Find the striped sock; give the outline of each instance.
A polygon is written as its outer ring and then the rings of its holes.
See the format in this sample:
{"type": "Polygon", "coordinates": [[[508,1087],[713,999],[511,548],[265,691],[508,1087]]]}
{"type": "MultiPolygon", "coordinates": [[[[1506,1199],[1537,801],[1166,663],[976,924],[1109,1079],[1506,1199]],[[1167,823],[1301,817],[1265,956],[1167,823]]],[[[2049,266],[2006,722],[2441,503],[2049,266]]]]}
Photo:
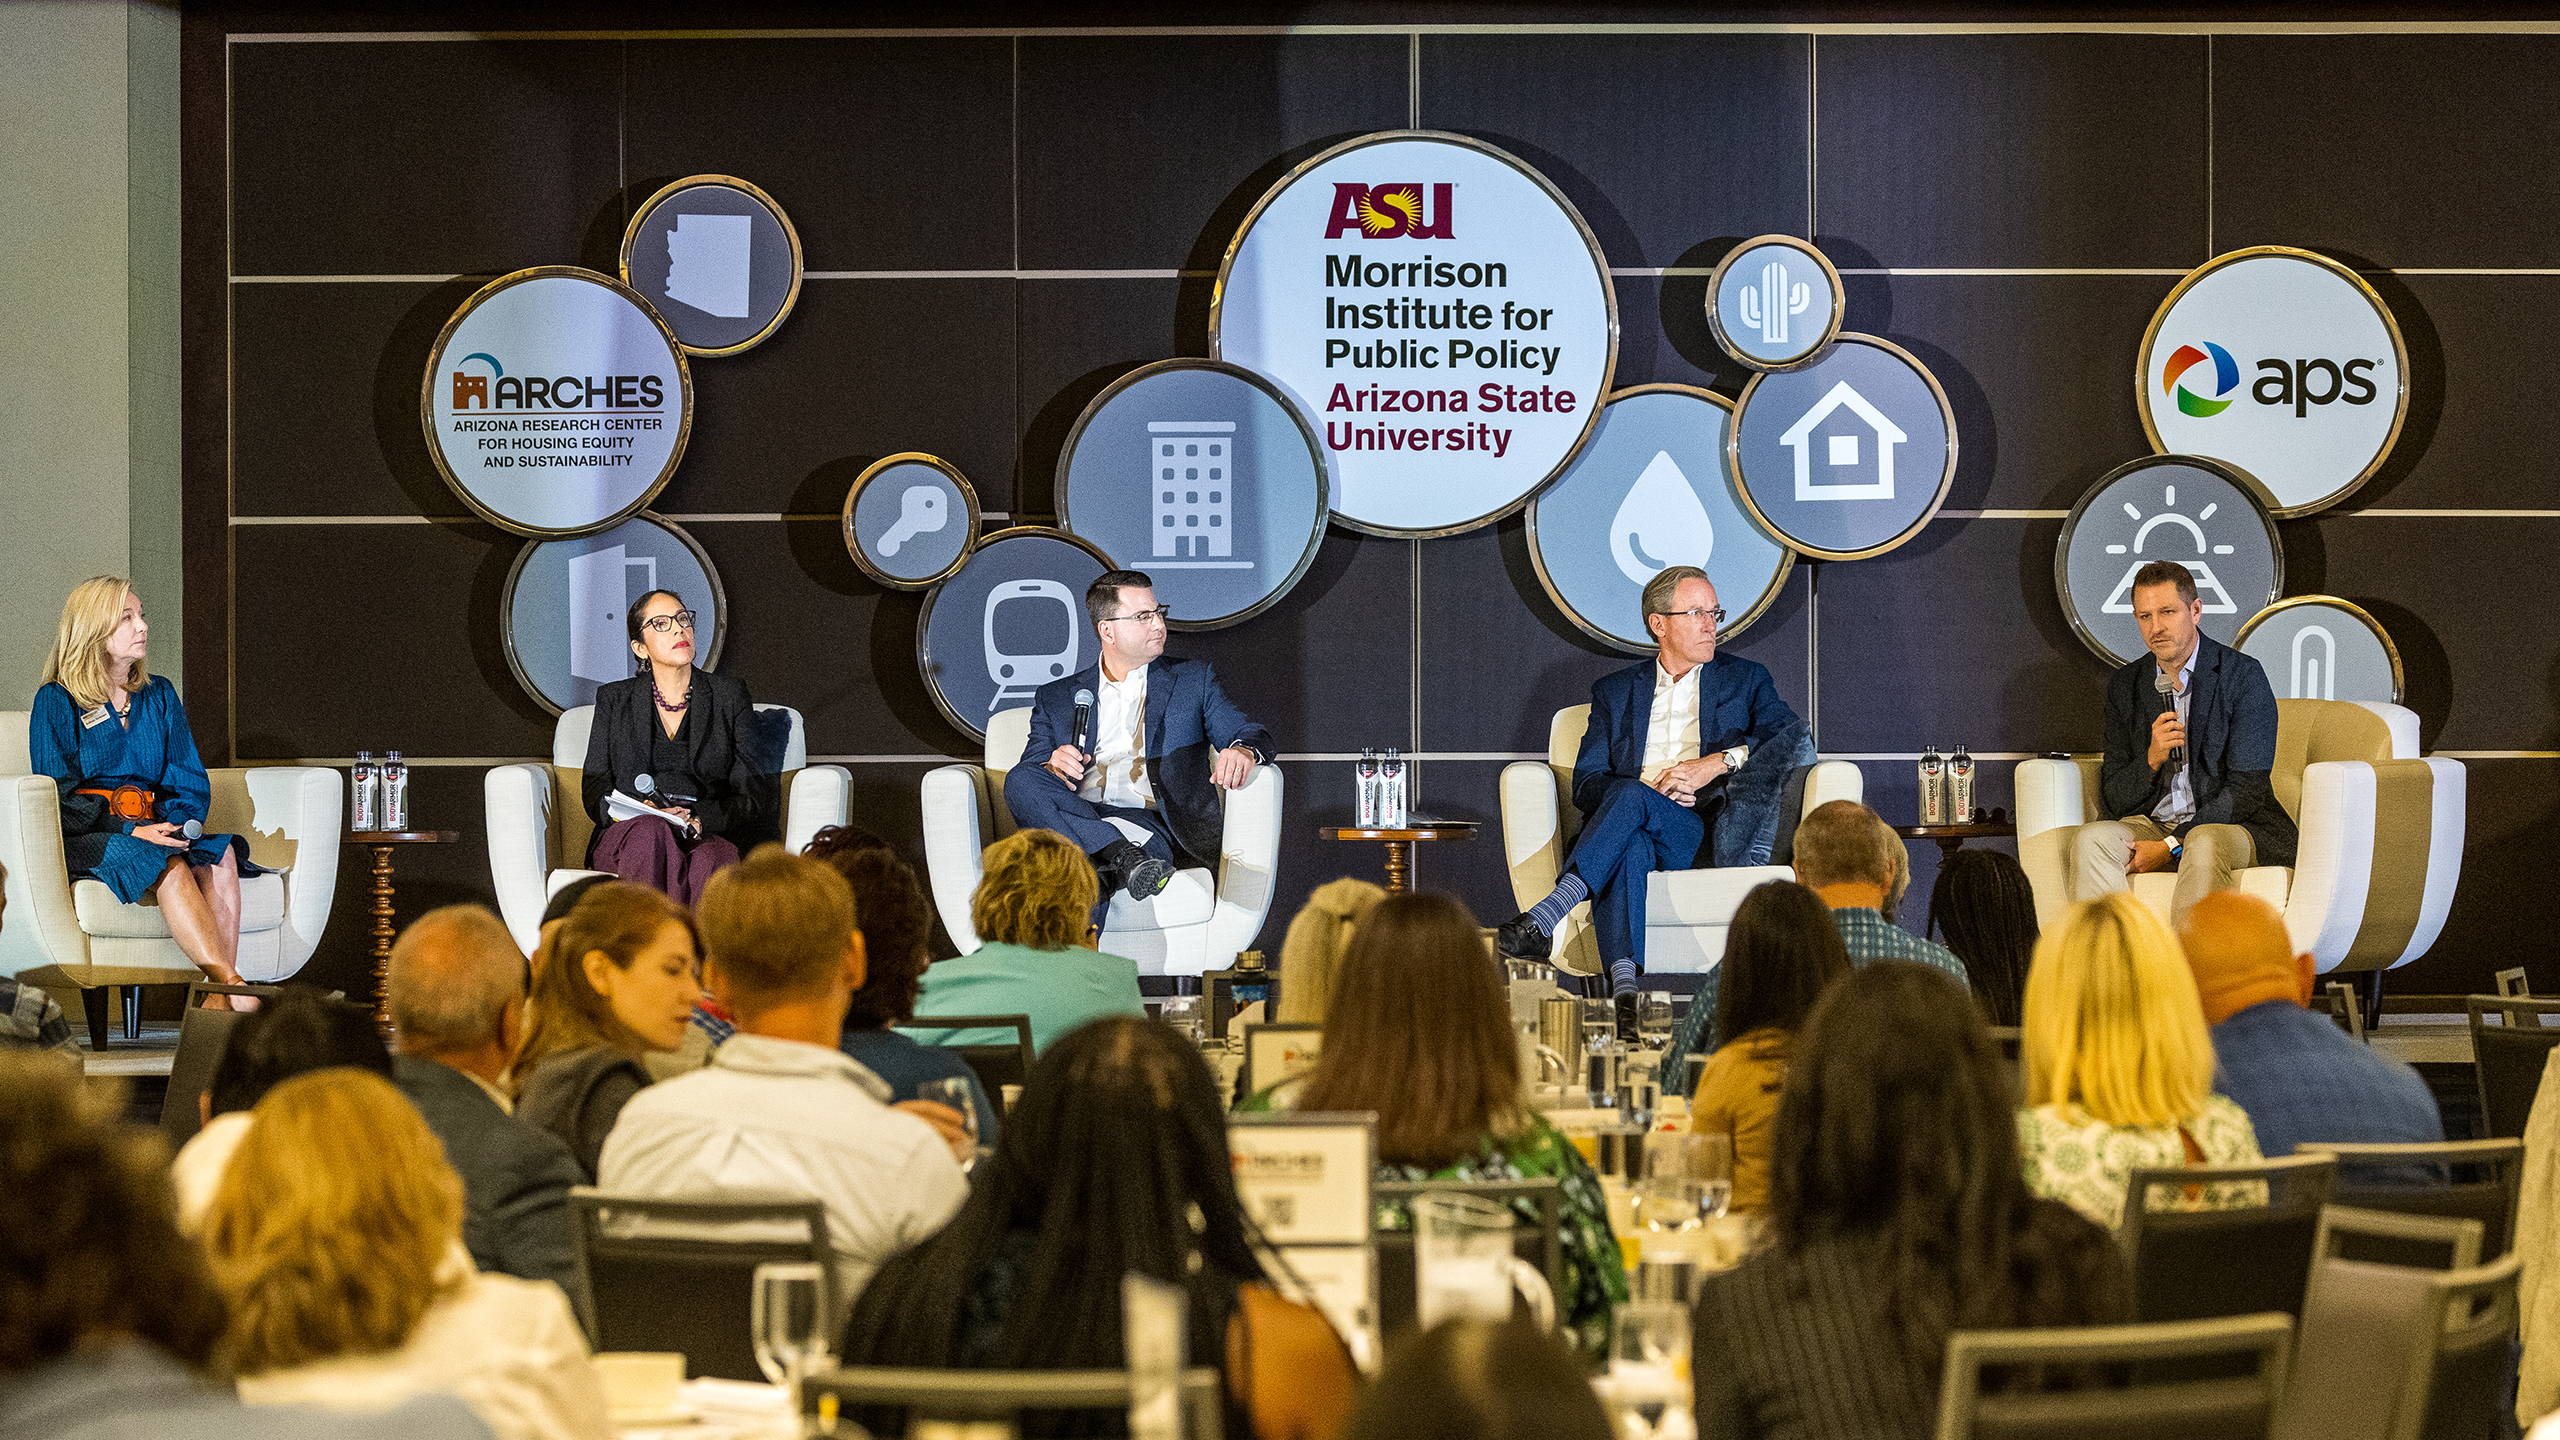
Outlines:
{"type": "Polygon", "coordinates": [[[1567,870],[1551,893],[1528,912],[1532,921],[1543,934],[1553,936],[1572,907],[1589,898],[1589,887],[1577,873],[1567,870]]]}
{"type": "Polygon", "coordinates": [[[1613,996],[1631,995],[1637,992],[1642,973],[1639,962],[1631,958],[1608,961],[1608,972],[1613,996]]]}

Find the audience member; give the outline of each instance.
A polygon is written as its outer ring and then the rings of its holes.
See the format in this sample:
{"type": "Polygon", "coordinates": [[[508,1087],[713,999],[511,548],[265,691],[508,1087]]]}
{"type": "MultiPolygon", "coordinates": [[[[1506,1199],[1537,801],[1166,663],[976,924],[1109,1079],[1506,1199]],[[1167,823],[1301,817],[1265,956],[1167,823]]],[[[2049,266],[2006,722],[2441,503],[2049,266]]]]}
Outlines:
{"type": "Polygon", "coordinates": [[[955,1049],[922,1045],[891,1027],[911,1021],[929,958],[930,913],[924,892],[912,867],[875,835],[847,826],[822,829],[802,853],[826,862],[846,879],[853,892],[858,928],[865,942],[866,980],[850,999],[841,1032],[840,1049],[889,1085],[894,1101],[915,1100],[924,1081],[961,1080],[968,1085],[980,1128],[980,1143],[991,1148],[1000,1141],[1001,1116],[972,1069],[955,1049]]]}
{"type": "Polygon", "coordinates": [[[1946,947],[1963,962],[1970,986],[1993,1026],[2019,1027],[2023,992],[2039,930],[2035,899],[2030,882],[2018,861],[2004,851],[1962,848],[1949,857],[1941,867],[1930,897],[1930,913],[1944,930],[1946,947]]]}
{"type": "Polygon", "coordinates": [[[565,1295],[552,1284],[476,1272],[461,1242],[463,1187],[424,1120],[392,1084],[374,1075],[340,1068],[285,1080],[262,1100],[206,1215],[203,1242],[215,1279],[230,1302],[226,1357],[237,1368],[241,1396],[252,1403],[302,1403],[368,1413],[425,1393],[457,1395],[504,1440],[610,1440],[604,1395],[565,1295]]]}
{"type": "Polygon", "coordinates": [[[1322,1024],[1340,964],[1360,921],[1387,893],[1382,887],[1364,880],[1341,878],[1318,887],[1290,923],[1281,948],[1279,1007],[1273,1019],[1281,1023],[1322,1024]]]}
{"type": "Polygon", "coordinates": [[[1122,1278],[1132,1272],[1184,1287],[1191,1362],[1218,1365],[1227,1381],[1227,1434],[1270,1440],[1328,1440],[1338,1431],[1358,1383],[1349,1355],[1320,1314],[1282,1298],[1268,1283],[1235,1191],[1222,1111],[1208,1071],[1192,1046],[1170,1028],[1142,1018],[1110,1017],[1062,1037],[1038,1062],[1007,1134],[966,1206],[941,1234],[888,1263],[851,1314],[843,1349],[847,1364],[976,1369],[1123,1369],[1122,1278]]]}
{"type": "MultiPolygon", "coordinates": [[[[0,977],[0,1050],[28,1050],[54,1052],[78,1061],[81,1051],[63,1008],[45,990],[10,977],[0,977]]],[[[0,865],[0,923],[5,923],[7,867],[0,865]]]]}
{"type": "Polygon", "coordinates": [[[224,1304],[202,1254],[176,1227],[160,1137],[120,1123],[121,1085],[91,1085],[49,1058],[0,1052],[0,1434],[16,1440],[130,1440],[144,1436],[184,1436],[196,1440],[488,1440],[489,1430],[460,1402],[445,1396],[424,1398],[361,1420],[297,1408],[243,1408],[236,1394],[212,1383],[225,1330],[224,1304]]]}
{"type": "Polygon", "coordinates": [[[327,1068],[348,1067],[370,1071],[387,1079],[394,1074],[393,1060],[370,1014],[363,1007],[332,999],[312,986],[292,984],[258,1010],[235,1019],[207,1092],[197,1100],[205,1124],[177,1153],[172,1168],[180,1223],[192,1233],[221,1181],[233,1153],[250,1123],[250,1111],[277,1085],[296,1076],[327,1068]]]}
{"type": "Polygon", "coordinates": [[[1886,959],[1910,960],[1933,966],[1964,982],[1965,964],[1946,948],[1903,929],[1891,918],[1909,884],[1908,854],[1903,842],[1875,811],[1859,802],[1839,799],[1818,807],[1799,824],[1794,837],[1794,865],[1799,882],[1814,890],[1830,908],[1854,966],[1886,959]]]}
{"type": "Polygon", "coordinates": [[[1351,1415],[1342,1440],[1612,1440],[1612,1425],[1579,1358],[1555,1337],[1520,1319],[1504,1323],[1464,1319],[1446,1321],[1398,1345],[1351,1415]]]}
{"type": "Polygon", "coordinates": [[[2521,1258],[2518,1292],[2518,1368],[2514,1393],[2516,1418],[2530,1440],[2537,1434],[2547,1438],[2560,1424],[2537,1426],[2537,1421],[2560,1411],[2560,1282],[2560,1206],[2560,1048],[2547,1057],[2525,1127],[2521,1192],[2511,1247],[2521,1258]]]}
{"type": "Polygon", "coordinates": [[[2118,1323],[2129,1318],[2130,1288],[2121,1257],[2105,1231],[2060,1204],[2034,1197],[2022,1181],[2006,1068],[1971,999],[1919,965],[1886,962],[1859,971],[1833,986],[1817,1004],[1799,1041],[1778,1119],[1767,1249],[1699,1289],[1692,1362],[1699,1434],[1767,1437],[1924,1436],[1932,1432],[1946,1337],[1953,1330],[2118,1323]]]}
{"type": "MultiPolygon", "coordinates": [[[[2212,1091],[2215,1058],[2192,974],[2168,925],[2127,891],[2074,905],[2038,943],[2024,999],[2022,1035],[2023,1108],[2017,1121],[2027,1183],[2039,1194],[2062,1200],[2112,1230],[2121,1224],[2129,1172],[2135,1168],[2242,1163],[2261,1158],[2251,1119],[2233,1100],[2212,1091]]],[[[2183,1209],[2264,1203],[2262,1185],[2212,1185],[2177,1202],[2183,1209]]]]}
{"type": "Polygon", "coordinates": [[[2218,1068],[2215,1085],[2246,1112],[2262,1153],[2270,1157],[2290,1155],[2305,1141],[2385,1143],[2437,1142],[2445,1139],[2441,1115],[2428,1085],[2412,1067],[2348,1036],[2328,1016],[2305,1009],[2313,987],[2313,955],[2293,954],[2284,919],[2268,902],[2235,889],[2208,893],[2193,906],[2178,934],[2195,979],[2218,1068]]]}
{"type": "MultiPolygon", "coordinates": [[[[1474,917],[1452,898],[1430,894],[1398,894],[1382,899],[1359,925],[1341,965],[1326,1017],[1323,1053],[1295,1101],[1298,1109],[1378,1114],[1378,1180],[1510,1180],[1554,1177],[1562,1183],[1565,1283],[1557,1296],[1559,1317],[1588,1358],[1604,1354],[1613,1306],[1628,1298],[1623,1265],[1600,1184],[1589,1166],[1563,1135],[1523,1103],[1518,1057],[1502,969],[1488,953],[1474,917]]],[[[1411,1228],[1406,1206],[1381,1206],[1380,1228],[1411,1228]]],[[[1535,1208],[1522,1201],[1523,1219],[1535,1219],[1535,1208]]]]}
{"type": "MultiPolygon", "coordinates": [[[[590,891],[601,885],[613,883],[617,877],[607,874],[589,874],[563,885],[549,900],[540,921],[535,952],[536,957],[579,902],[590,891]]],[[[531,989],[529,968],[527,988],[531,989]]],[[[529,967],[533,957],[527,957],[529,967]]]]}
{"type": "Polygon", "coordinates": [[[401,1051],[394,1061],[393,1080],[420,1112],[464,1182],[463,1241],[480,1269],[574,1286],[576,1247],[566,1206],[567,1191],[584,1180],[576,1160],[560,1138],[514,1117],[512,1101],[499,1084],[523,1027],[523,958],[499,917],[480,905],[457,905],[434,910],[411,924],[390,950],[386,995],[401,1051]]]}
{"type": "Polygon", "coordinates": [[[739,1032],[717,1050],[709,1067],[634,1095],[604,1147],[600,1178],[604,1189],[631,1195],[712,1199],[779,1192],[812,1197],[824,1202],[841,1298],[857,1294],[883,1260],[940,1230],[967,1196],[956,1150],[968,1146],[950,1111],[916,1102],[893,1109],[887,1084],[838,1049],[845,1010],[866,979],[865,949],[850,888],[832,867],[769,843],[713,877],[705,888],[701,915],[710,988],[738,1018],[739,1032]],[[948,1130],[924,1117],[928,1111],[952,1123],[948,1130]]]}
{"type": "Polygon", "coordinates": [[[1748,1214],[1767,1205],[1773,1129],[1798,1032],[1826,988],[1851,972],[1847,951],[1821,900],[1799,884],[1771,882],[1752,889],[1737,909],[1728,933],[1717,1000],[1716,1032],[1733,1038],[1714,1052],[1700,1076],[1691,1105],[1693,1132],[1731,1134],[1733,1151],[1731,1209],[1748,1214]]]}
{"type": "MultiPolygon", "coordinates": [[[[1051,830],[1025,829],[996,842],[984,851],[984,873],[972,900],[971,923],[982,943],[971,954],[933,964],[925,974],[916,1016],[1028,1014],[1037,1051],[1089,1020],[1106,1015],[1143,1015],[1135,963],[1091,949],[1090,915],[1099,889],[1093,865],[1071,840],[1051,830]]],[[[923,1033],[929,1044],[1011,1044],[1012,1032],[981,1029],[923,1033]]]]}
{"type": "Polygon", "coordinates": [[[648,886],[613,881],[583,896],[535,957],[532,1015],[508,1072],[519,1117],[565,1142],[589,1184],[596,1178],[602,1146],[624,1105],[652,1080],[642,1056],[678,1050],[685,1039],[700,992],[699,944],[694,920],[684,907],[648,886]]]}

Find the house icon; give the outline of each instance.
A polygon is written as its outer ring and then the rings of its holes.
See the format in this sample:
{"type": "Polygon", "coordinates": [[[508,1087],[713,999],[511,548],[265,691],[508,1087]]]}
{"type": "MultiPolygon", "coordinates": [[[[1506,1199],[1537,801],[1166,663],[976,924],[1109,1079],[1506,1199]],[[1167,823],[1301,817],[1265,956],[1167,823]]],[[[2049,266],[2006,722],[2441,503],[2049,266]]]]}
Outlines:
{"type": "Polygon", "coordinates": [[[1794,450],[1795,498],[1798,502],[1834,500],[1889,499],[1894,498],[1893,447],[1908,440],[1910,436],[1843,380],[1780,436],[1780,442],[1794,450]],[[1823,440],[1828,471],[1842,478],[1816,483],[1813,477],[1813,447],[1817,434],[1823,440]],[[1875,456],[1872,477],[1868,479],[1862,455],[1871,439],[1875,456]],[[1864,427],[1848,421],[1826,426],[1844,406],[1864,427]]]}

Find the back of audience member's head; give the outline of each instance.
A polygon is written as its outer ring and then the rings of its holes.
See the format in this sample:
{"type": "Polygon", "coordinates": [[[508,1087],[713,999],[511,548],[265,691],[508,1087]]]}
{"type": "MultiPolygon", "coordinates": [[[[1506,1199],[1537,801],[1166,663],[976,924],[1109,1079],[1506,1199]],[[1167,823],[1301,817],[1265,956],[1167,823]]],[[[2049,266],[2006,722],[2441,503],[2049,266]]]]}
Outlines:
{"type": "Polygon", "coordinates": [[[1796,1033],[1826,988],[1851,972],[1851,962],[1838,929],[1820,898],[1801,884],[1775,880],[1753,888],[1737,908],[1728,931],[1717,1000],[1717,1035],[1728,1044],[1760,1029],[1796,1033]]]}
{"type": "Polygon", "coordinates": [[[468,1052],[509,1042],[509,1011],[523,1003],[524,961],[504,923],[484,905],[468,904],[442,907],[419,917],[401,934],[391,949],[385,986],[391,1018],[404,1053],[427,1057],[468,1052]]]}
{"type": "Polygon", "coordinates": [[[1070,840],[1053,830],[1023,829],[992,844],[983,852],[983,874],[971,903],[971,925],[983,942],[1013,944],[1040,950],[1060,950],[1083,941],[1091,927],[1091,912],[1100,892],[1092,863],[1070,840]]]}
{"type": "Polygon", "coordinates": [[[1475,1151],[1489,1135],[1504,1141],[1519,1135],[1530,1119],[1521,1104],[1519,1066],[1503,973],[1486,949],[1474,917],[1456,900],[1440,894],[1398,894],[1382,899],[1360,923],[1341,964],[1325,1019],[1325,1044],[1297,1102],[1305,1110],[1377,1112],[1379,1159],[1437,1169],[1475,1151]]]}
{"type": "Polygon", "coordinates": [[[1946,947],[1965,963],[1968,983],[1994,1025],[2018,1027],[2023,993],[2039,932],[2034,892],[2019,861],[2002,851],[1964,848],[1949,856],[1940,869],[1930,897],[1930,912],[1943,927],[1946,947]]]}
{"type": "Polygon", "coordinates": [[[540,920],[534,954],[527,957],[528,965],[536,964],[546,945],[570,913],[588,892],[603,884],[613,882],[616,877],[609,875],[590,875],[565,884],[548,902],[540,920]]]}
{"type": "Polygon", "coordinates": [[[822,827],[799,852],[806,856],[839,865],[840,858],[867,851],[886,851],[894,853],[894,847],[887,840],[864,828],[847,824],[822,827]]]}
{"type": "Polygon", "coordinates": [[[820,856],[814,843],[806,854],[822,859],[844,877],[851,890],[865,953],[866,979],[850,998],[844,1024],[848,1030],[881,1030],[912,1019],[927,966],[931,916],[923,888],[912,866],[888,847],[840,848],[820,856]]]}
{"type": "Polygon", "coordinates": [[[991,1161],[979,1168],[969,1201],[941,1233],[890,1262],[863,1292],[852,1314],[844,1348],[847,1363],[939,1367],[951,1364],[961,1306],[1011,1231],[1033,1232],[1035,1248],[1018,1270],[990,1366],[1023,1369],[1122,1368],[1121,1276],[1134,1272],[1188,1288],[1191,1355],[1223,1357],[1235,1286],[1264,1279],[1235,1189],[1224,1115],[1213,1080],[1194,1046],[1167,1025],[1139,1017],[1106,1017],[1076,1028],[1040,1055],[991,1161]]]}
{"type": "Polygon", "coordinates": [[[1285,1023],[1322,1023],[1333,992],[1340,964],[1360,921],[1388,892],[1366,880],[1341,878],[1318,887],[1290,923],[1281,948],[1279,1012],[1272,1018],[1285,1023]]]}
{"type": "Polygon", "coordinates": [[[1610,1440],[1613,1430],[1580,1359],[1555,1336],[1519,1319],[1499,1324],[1479,1319],[1456,1319],[1443,1322],[1398,1344],[1348,1419],[1341,1440],[1610,1440]]]}
{"type": "Polygon", "coordinates": [[[192,1368],[207,1368],[222,1338],[223,1304],[200,1251],[177,1231],[166,1147],[158,1135],[122,1123],[123,1086],[91,1082],[47,1055],[0,1052],[0,1375],[19,1375],[94,1344],[128,1337],[152,1344],[192,1368]]]}
{"type": "Polygon", "coordinates": [[[1890,918],[1908,884],[1908,856],[1902,841],[1873,809],[1858,801],[1836,800],[1821,805],[1802,819],[1793,836],[1794,866],[1800,883],[1817,890],[1837,884],[1860,883],[1878,886],[1886,892],[1880,909],[1890,918]]]}
{"type": "Polygon", "coordinates": [[[2168,924],[2127,891],[2076,904],[2039,940],[2022,1005],[2023,1102],[2030,1107],[2058,1106],[2113,1126],[2165,1126],[2192,1120],[2209,1098],[2216,1060],[2191,971],[2168,924]]]}
{"type": "Polygon", "coordinates": [[[328,998],[323,992],[309,985],[288,985],[281,994],[264,1000],[259,1010],[235,1018],[209,1085],[210,1115],[250,1110],[275,1086],[300,1074],[335,1067],[351,1067],[390,1077],[393,1059],[370,1016],[361,1007],[328,998]]]}
{"type": "Polygon", "coordinates": [[[1825,1240],[1864,1241],[1874,1301],[1900,1332],[1906,1361],[1934,1375],[1949,1330],[2102,1322],[2123,1317],[2127,1291],[2112,1239],[2058,1204],[2036,1200],[2025,1186],[2008,1071],[1971,996],[1935,967],[1889,960],[1869,965],[1835,984],[1817,1004],[1793,1053],[1773,1140],[1771,1226],[1778,1245],[1791,1253],[1825,1240]]]}
{"type": "Polygon", "coordinates": [[[2283,917],[2267,901],[2234,889],[2209,893],[2193,907],[2177,935],[2197,985],[2203,1015],[2208,1025],[2216,1025],[2243,1009],[2278,999],[2299,1007],[2308,1003],[2314,981],[2314,958],[2309,952],[2295,953],[2283,917]]]}
{"type": "Polygon", "coordinates": [[[744,860],[720,870],[705,887],[699,911],[707,970],[715,979],[715,988],[745,1024],[755,1012],[824,996],[854,962],[850,988],[859,988],[863,977],[859,962],[865,950],[853,893],[843,875],[825,861],[790,854],[779,843],[758,845],[744,860]]]}
{"type": "Polygon", "coordinates": [[[230,1304],[230,1360],[244,1374],[397,1349],[443,1290],[437,1272],[460,1241],[463,1188],[435,1135],[404,1095],[378,1076],[341,1068],[301,1076],[277,1086],[257,1107],[207,1212],[202,1239],[211,1267],[230,1304]]]}
{"type": "Polygon", "coordinates": [[[611,997],[599,989],[590,964],[628,973],[651,950],[674,945],[698,961],[702,942],[693,916],[682,904],[647,886],[614,879],[587,890],[536,953],[528,1024],[507,1074],[518,1087],[549,1056],[605,1045],[637,1056],[656,1048],[617,1012],[611,997]]]}

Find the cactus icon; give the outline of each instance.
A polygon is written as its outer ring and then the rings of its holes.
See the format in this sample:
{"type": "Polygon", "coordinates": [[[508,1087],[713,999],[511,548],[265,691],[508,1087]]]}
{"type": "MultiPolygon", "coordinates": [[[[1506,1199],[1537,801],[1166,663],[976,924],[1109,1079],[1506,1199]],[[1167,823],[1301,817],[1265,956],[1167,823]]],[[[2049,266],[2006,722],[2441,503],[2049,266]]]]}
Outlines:
{"type": "Polygon", "coordinates": [[[1763,267],[1759,286],[1742,291],[1740,309],[1746,325],[1756,328],[1765,344],[1776,346],[1790,343],[1788,317],[1808,310],[1810,303],[1809,287],[1800,281],[1790,286],[1786,265],[1780,261],[1772,261],[1763,267]]]}

